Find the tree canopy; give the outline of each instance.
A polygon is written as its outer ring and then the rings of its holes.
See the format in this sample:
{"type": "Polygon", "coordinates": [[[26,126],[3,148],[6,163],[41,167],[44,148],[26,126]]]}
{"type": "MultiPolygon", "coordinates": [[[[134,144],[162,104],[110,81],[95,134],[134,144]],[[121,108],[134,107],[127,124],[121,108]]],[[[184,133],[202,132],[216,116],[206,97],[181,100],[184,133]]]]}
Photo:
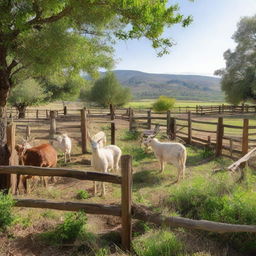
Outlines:
{"type": "Polygon", "coordinates": [[[37,81],[33,79],[28,79],[23,81],[23,82],[19,84],[12,90],[8,100],[11,106],[15,107],[19,112],[19,118],[24,118],[25,116],[25,111],[28,106],[38,105],[46,101],[51,95],[51,93],[47,93],[37,81]]]}
{"type": "Polygon", "coordinates": [[[89,95],[89,99],[94,102],[95,102],[104,107],[111,106],[109,105],[117,106],[121,106],[128,102],[131,98],[131,94],[129,88],[125,88],[121,86],[121,85],[116,78],[113,72],[107,72],[105,76],[97,80],[92,87],[89,95]]]}
{"type": "Polygon", "coordinates": [[[15,86],[18,72],[26,73],[26,78],[31,77],[36,78],[65,70],[66,75],[75,74],[82,70],[94,76],[99,67],[111,68],[113,64],[111,42],[116,39],[137,39],[145,37],[152,41],[152,47],[160,49],[160,55],[168,52],[167,48],[172,45],[172,40],[162,36],[165,28],[180,22],[184,27],[191,22],[191,17],[184,17],[178,10],[178,5],[167,6],[168,0],[153,1],[149,0],[108,0],[64,0],[60,1],[50,0],[34,0],[30,1],[24,0],[0,0],[0,74],[2,78],[0,82],[0,106],[4,107],[11,87],[15,86]]]}
{"type": "Polygon", "coordinates": [[[255,16],[242,18],[238,24],[237,31],[234,33],[233,38],[237,44],[237,45],[234,51],[228,49],[224,54],[224,58],[226,62],[226,67],[223,69],[215,71],[215,75],[222,75],[221,83],[222,89],[225,93],[227,101],[234,104],[239,104],[240,102],[249,101],[247,100],[256,101],[256,14],[255,16]]]}

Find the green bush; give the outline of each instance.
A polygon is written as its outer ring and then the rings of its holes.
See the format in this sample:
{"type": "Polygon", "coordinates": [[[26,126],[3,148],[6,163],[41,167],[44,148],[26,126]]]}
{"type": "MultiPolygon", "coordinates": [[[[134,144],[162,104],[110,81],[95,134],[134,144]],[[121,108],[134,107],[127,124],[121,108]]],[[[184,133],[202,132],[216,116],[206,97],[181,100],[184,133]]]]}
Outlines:
{"type": "Polygon", "coordinates": [[[68,213],[66,214],[64,222],[58,225],[55,229],[55,230],[41,234],[42,239],[44,240],[50,244],[57,245],[66,243],[70,243],[74,242],[77,238],[81,237],[86,234],[85,227],[87,220],[85,213],[81,212],[77,212],[75,213],[68,213]]]}
{"type": "MultiPolygon", "coordinates": [[[[232,181],[228,174],[218,174],[220,175],[215,175],[208,179],[207,178],[197,177],[188,183],[184,183],[174,190],[171,190],[171,194],[169,201],[170,206],[182,216],[194,219],[203,219],[220,222],[235,224],[240,224],[255,225],[256,221],[256,195],[254,191],[255,180],[255,176],[248,174],[247,179],[244,184],[238,185],[232,181]]],[[[255,254],[256,250],[256,235],[252,233],[234,233],[232,234],[226,234],[222,235],[214,234],[216,238],[225,241],[238,250],[245,253],[251,253],[255,254]]]]}
{"type": "Polygon", "coordinates": [[[172,232],[164,231],[160,231],[150,232],[138,238],[134,239],[133,244],[133,246],[134,250],[138,256],[171,256],[176,256],[180,255],[183,251],[184,246],[176,237],[172,232]]]}
{"type": "Polygon", "coordinates": [[[87,199],[90,197],[89,193],[85,190],[80,190],[77,192],[76,199],[82,200],[80,199],[87,199]]]}
{"type": "Polygon", "coordinates": [[[165,96],[160,96],[157,100],[152,106],[154,111],[160,112],[169,110],[170,109],[174,106],[176,100],[174,98],[170,98],[165,96]]]}
{"type": "Polygon", "coordinates": [[[0,231],[5,231],[7,227],[11,225],[14,219],[14,217],[12,213],[12,206],[14,205],[14,201],[11,195],[7,195],[0,192],[0,231]]]}
{"type": "Polygon", "coordinates": [[[135,140],[136,140],[140,137],[141,133],[142,132],[136,131],[126,131],[123,138],[124,141],[135,140]]]}

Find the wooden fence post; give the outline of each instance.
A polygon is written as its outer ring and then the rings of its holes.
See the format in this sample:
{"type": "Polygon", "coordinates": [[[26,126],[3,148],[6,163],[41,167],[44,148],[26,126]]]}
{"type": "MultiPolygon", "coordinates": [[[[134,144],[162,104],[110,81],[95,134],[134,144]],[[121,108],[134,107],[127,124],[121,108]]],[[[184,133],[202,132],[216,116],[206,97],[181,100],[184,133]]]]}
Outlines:
{"type": "Polygon", "coordinates": [[[29,139],[31,134],[31,130],[29,125],[27,125],[26,128],[26,140],[28,140],[29,139]]]}
{"type": "Polygon", "coordinates": [[[67,106],[64,106],[63,112],[66,117],[67,114],[67,106]]]}
{"type": "Polygon", "coordinates": [[[51,139],[55,137],[54,136],[56,133],[56,128],[57,130],[56,125],[56,111],[50,111],[50,137],[51,139]]]}
{"type": "Polygon", "coordinates": [[[230,138],[230,155],[232,158],[233,154],[233,140],[234,139],[230,138]]]}
{"type": "Polygon", "coordinates": [[[121,211],[122,233],[121,237],[122,241],[122,246],[124,250],[130,251],[131,247],[132,233],[132,216],[131,207],[132,197],[131,199],[132,193],[132,157],[129,155],[123,155],[121,158],[121,169],[122,175],[121,196],[121,211]]]}
{"type": "Polygon", "coordinates": [[[198,105],[196,105],[196,114],[198,114],[198,105]]]}
{"type": "Polygon", "coordinates": [[[219,117],[218,120],[217,130],[216,139],[216,149],[215,156],[217,157],[221,156],[222,152],[222,147],[224,131],[223,122],[223,117],[219,117]]]}
{"type": "Polygon", "coordinates": [[[39,110],[37,108],[36,113],[36,117],[38,120],[39,116],[39,110]]]}
{"type": "Polygon", "coordinates": [[[48,118],[49,117],[48,110],[46,110],[46,118],[48,118]]]}
{"type": "Polygon", "coordinates": [[[151,109],[147,111],[147,129],[151,130],[151,109]]]}
{"type": "Polygon", "coordinates": [[[133,131],[134,129],[134,123],[133,125],[134,122],[134,118],[133,120],[134,114],[133,109],[130,109],[129,118],[129,131],[133,131]]]}
{"type": "Polygon", "coordinates": [[[207,143],[207,145],[210,149],[211,145],[211,136],[208,136],[207,143]]]}
{"type": "Polygon", "coordinates": [[[170,123],[171,113],[169,109],[167,112],[167,127],[166,134],[169,135],[170,135],[170,123]]]}
{"type": "Polygon", "coordinates": [[[87,146],[87,121],[86,108],[83,108],[81,111],[81,136],[82,152],[83,154],[88,153],[87,146]]]}
{"type": "Polygon", "coordinates": [[[248,119],[244,119],[243,122],[243,128],[242,143],[242,154],[244,155],[248,153],[248,133],[249,121],[248,119]]]}
{"type": "Polygon", "coordinates": [[[245,111],[245,105],[246,104],[242,103],[242,113],[246,112],[245,111]]]}
{"type": "Polygon", "coordinates": [[[219,108],[219,115],[221,112],[221,106],[217,107],[219,108]]]}
{"type": "Polygon", "coordinates": [[[190,144],[191,146],[192,140],[192,128],[191,115],[191,111],[189,111],[188,114],[188,144],[190,144]]]}
{"type": "Polygon", "coordinates": [[[111,121],[111,144],[114,145],[115,145],[115,120],[114,122],[115,118],[115,114],[113,106],[111,108],[111,112],[110,114],[112,123],[111,121]]]}
{"type": "MultiPolygon", "coordinates": [[[[13,123],[7,126],[7,144],[9,152],[10,152],[9,165],[18,165],[18,157],[15,148],[16,141],[15,139],[16,131],[16,127],[13,123]]],[[[7,181],[7,185],[6,189],[10,189],[11,193],[14,194],[16,193],[17,175],[13,174],[8,174],[10,175],[6,175],[7,181]]]]}
{"type": "Polygon", "coordinates": [[[176,119],[172,117],[170,119],[170,134],[172,137],[172,139],[176,139],[176,119]]]}

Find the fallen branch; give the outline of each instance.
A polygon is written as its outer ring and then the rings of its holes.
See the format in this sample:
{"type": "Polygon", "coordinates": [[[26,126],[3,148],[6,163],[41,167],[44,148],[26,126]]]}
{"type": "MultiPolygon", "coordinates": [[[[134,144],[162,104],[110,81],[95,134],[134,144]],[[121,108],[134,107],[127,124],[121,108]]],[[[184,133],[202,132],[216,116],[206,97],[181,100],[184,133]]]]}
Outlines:
{"type": "Polygon", "coordinates": [[[201,230],[219,233],[238,232],[245,232],[256,233],[256,225],[244,225],[230,224],[218,222],[214,222],[205,220],[194,220],[186,218],[173,216],[174,217],[169,217],[154,213],[150,210],[144,206],[135,205],[132,207],[133,213],[133,218],[160,225],[166,226],[171,228],[176,227],[181,227],[191,229],[201,230]]]}
{"type": "Polygon", "coordinates": [[[232,171],[234,172],[241,164],[248,161],[248,160],[254,155],[252,154],[256,152],[256,148],[253,149],[237,161],[229,166],[227,169],[227,170],[232,171]]]}

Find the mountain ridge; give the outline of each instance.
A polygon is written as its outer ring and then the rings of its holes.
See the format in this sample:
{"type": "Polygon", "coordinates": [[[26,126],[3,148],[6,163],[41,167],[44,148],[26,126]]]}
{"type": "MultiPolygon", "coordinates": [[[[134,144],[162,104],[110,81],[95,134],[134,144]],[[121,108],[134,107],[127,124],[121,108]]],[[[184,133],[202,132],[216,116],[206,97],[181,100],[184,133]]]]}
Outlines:
{"type": "MultiPolygon", "coordinates": [[[[150,73],[134,70],[113,70],[118,80],[123,86],[131,89],[131,92],[134,100],[143,99],[154,99],[162,95],[175,98],[181,100],[189,100],[212,101],[224,101],[224,95],[221,89],[220,82],[220,78],[211,76],[198,75],[186,74],[166,74],[150,73]]],[[[101,72],[102,77],[106,72],[101,72]]],[[[90,79],[89,77],[85,77],[85,79],[90,79]]]]}

